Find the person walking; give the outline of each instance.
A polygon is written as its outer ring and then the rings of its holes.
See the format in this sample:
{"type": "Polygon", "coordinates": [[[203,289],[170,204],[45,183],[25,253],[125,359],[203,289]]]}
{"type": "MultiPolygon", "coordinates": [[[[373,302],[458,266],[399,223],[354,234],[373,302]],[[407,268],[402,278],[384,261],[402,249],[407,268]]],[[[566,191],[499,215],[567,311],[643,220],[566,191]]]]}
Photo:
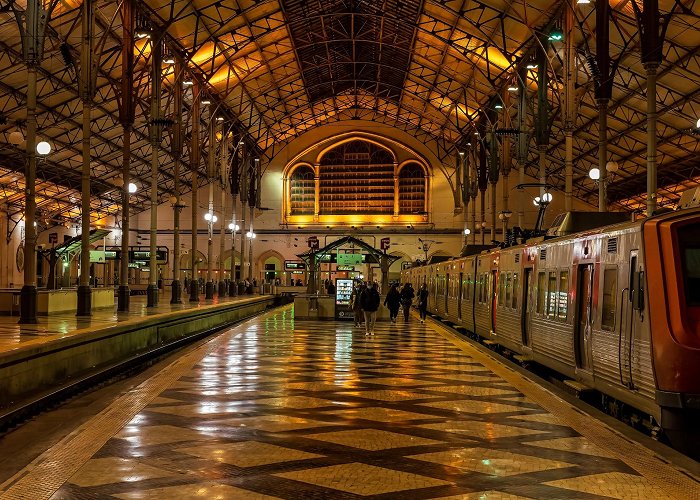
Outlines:
{"type": "Polygon", "coordinates": [[[398,284],[392,284],[389,291],[386,296],[384,301],[384,305],[389,309],[391,322],[395,323],[398,315],[399,309],[401,305],[401,295],[398,289],[398,284]]]}
{"type": "Polygon", "coordinates": [[[360,296],[361,305],[364,312],[366,336],[373,335],[377,312],[381,301],[377,284],[373,283],[364,290],[360,296]]]}
{"type": "Polygon", "coordinates": [[[426,283],[423,283],[420,287],[418,293],[418,308],[419,310],[421,323],[424,323],[427,315],[428,295],[428,291],[426,283]]]}
{"type": "Polygon", "coordinates": [[[413,287],[410,283],[406,283],[402,289],[400,294],[401,298],[401,303],[403,307],[404,318],[407,323],[409,318],[410,308],[414,298],[415,294],[413,287]]]}
{"type": "Polygon", "coordinates": [[[351,294],[350,301],[351,305],[354,315],[354,327],[360,327],[363,321],[363,313],[361,303],[361,294],[364,289],[364,285],[361,283],[356,283],[351,294]]]}

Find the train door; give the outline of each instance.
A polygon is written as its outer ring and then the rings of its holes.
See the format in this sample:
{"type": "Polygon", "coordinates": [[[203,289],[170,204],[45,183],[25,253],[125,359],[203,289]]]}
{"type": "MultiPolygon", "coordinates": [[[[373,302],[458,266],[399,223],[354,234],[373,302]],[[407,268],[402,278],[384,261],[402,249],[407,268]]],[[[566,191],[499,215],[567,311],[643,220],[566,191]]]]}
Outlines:
{"type": "Polygon", "coordinates": [[[492,333],[496,333],[496,311],[498,291],[497,282],[497,278],[498,272],[494,270],[495,271],[491,271],[490,290],[491,294],[490,297],[491,329],[492,333]]]}
{"type": "Polygon", "coordinates": [[[444,303],[445,315],[449,314],[448,313],[448,308],[450,292],[450,276],[447,272],[445,275],[444,297],[444,303]]]}
{"type": "Polygon", "coordinates": [[[590,366],[590,343],[593,317],[592,310],[593,272],[593,264],[581,264],[578,269],[577,318],[575,333],[575,350],[577,367],[584,370],[588,370],[590,366]]]}
{"type": "Polygon", "coordinates": [[[522,342],[523,346],[530,346],[531,313],[530,300],[530,292],[532,284],[532,278],[533,272],[532,268],[524,268],[524,275],[522,291],[521,310],[521,324],[522,342]]]}
{"type": "Polygon", "coordinates": [[[634,337],[642,331],[642,305],[644,299],[640,300],[643,293],[641,268],[638,263],[638,250],[632,250],[629,256],[629,270],[626,297],[624,289],[622,293],[620,336],[618,357],[620,370],[620,382],[630,388],[634,388],[633,365],[633,357],[634,337]]]}
{"type": "Polygon", "coordinates": [[[462,312],[463,278],[463,273],[459,273],[458,291],[457,298],[457,316],[460,321],[461,321],[462,317],[462,312]]]}

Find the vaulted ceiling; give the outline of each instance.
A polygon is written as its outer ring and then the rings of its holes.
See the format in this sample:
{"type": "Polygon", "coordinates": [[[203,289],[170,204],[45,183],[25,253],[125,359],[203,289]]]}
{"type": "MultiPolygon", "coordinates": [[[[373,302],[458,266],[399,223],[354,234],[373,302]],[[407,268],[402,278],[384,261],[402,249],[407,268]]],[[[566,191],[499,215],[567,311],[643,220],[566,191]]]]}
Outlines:
{"type": "MultiPolygon", "coordinates": [[[[138,25],[147,25],[155,38],[163,35],[167,49],[183,61],[189,73],[200,80],[215,109],[224,111],[266,165],[290,141],[314,127],[345,120],[364,120],[395,126],[421,140],[435,152],[449,178],[458,150],[464,146],[479,116],[510,83],[518,66],[535,52],[542,34],[561,21],[565,0],[134,0],[138,25]]],[[[78,218],[82,104],[78,86],[82,0],[44,0],[55,5],[49,22],[44,57],[38,72],[39,134],[52,142],[55,151],[39,164],[38,206],[45,223],[78,218]]],[[[700,185],[699,137],[694,127],[700,113],[700,0],[660,0],[660,9],[668,26],[658,80],[659,142],[659,202],[673,205],[684,188],[700,185]]],[[[644,201],[646,153],[646,84],[633,1],[642,7],[641,0],[611,0],[610,53],[616,68],[610,105],[610,155],[621,167],[609,183],[609,197],[619,208],[639,209],[644,201]]],[[[119,114],[122,30],[119,2],[96,0],[96,44],[99,64],[93,124],[92,204],[95,219],[120,212],[117,181],[121,167],[122,129],[119,114]]],[[[26,0],[0,0],[0,134],[0,198],[20,211],[22,206],[24,154],[20,146],[10,144],[9,133],[23,129],[26,112],[27,74],[14,10],[26,9],[26,0]]],[[[597,164],[597,106],[589,61],[596,50],[594,4],[575,5],[576,81],[578,113],[574,125],[575,196],[596,204],[598,188],[586,173],[597,164]]],[[[134,130],[132,171],[142,188],[135,196],[135,210],[146,208],[151,146],[148,135],[150,40],[134,42],[136,120],[134,130]]],[[[551,134],[547,151],[547,181],[563,189],[564,137],[560,106],[562,95],[563,45],[552,43],[548,50],[549,98],[551,134]]],[[[165,131],[160,157],[159,194],[164,200],[174,190],[172,131],[165,131]]],[[[173,67],[166,67],[162,104],[167,117],[182,112],[190,134],[192,91],[186,92],[184,110],[173,109],[173,67]]],[[[529,100],[525,132],[532,132],[536,107],[536,70],[526,76],[529,100]]],[[[526,163],[527,173],[537,175],[537,147],[530,139],[526,163]]],[[[515,98],[499,116],[516,116],[515,98]]],[[[190,174],[181,177],[188,191],[190,174]]],[[[187,143],[183,158],[190,158],[187,143]]],[[[199,118],[207,122],[209,110],[199,118]]]]}

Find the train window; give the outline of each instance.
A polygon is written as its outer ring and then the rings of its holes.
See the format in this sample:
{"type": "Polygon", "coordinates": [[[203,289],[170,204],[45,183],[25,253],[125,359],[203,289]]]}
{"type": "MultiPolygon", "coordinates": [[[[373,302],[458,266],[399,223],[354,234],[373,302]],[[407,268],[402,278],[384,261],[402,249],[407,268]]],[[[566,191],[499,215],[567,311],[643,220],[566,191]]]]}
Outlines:
{"type": "Polygon", "coordinates": [[[700,305],[700,248],[696,247],[688,247],[684,249],[684,257],[683,261],[684,267],[684,273],[686,285],[685,290],[686,294],[686,302],[688,306],[696,306],[700,305]]]}
{"type": "Polygon", "coordinates": [[[499,306],[503,306],[505,297],[506,278],[506,274],[502,272],[500,273],[499,274],[499,285],[498,300],[498,304],[499,306]]]}
{"type": "Polygon", "coordinates": [[[511,307],[512,297],[512,280],[513,276],[512,273],[508,273],[506,277],[505,294],[505,303],[506,307],[511,307]]]}
{"type": "Polygon", "coordinates": [[[513,275],[512,290],[512,303],[511,307],[514,309],[517,309],[517,295],[519,288],[518,277],[518,273],[514,273],[513,275]]]}
{"type": "Polygon", "coordinates": [[[557,292],[557,279],[556,272],[551,271],[548,278],[547,313],[547,318],[554,318],[556,314],[557,292]]]}
{"type": "Polygon", "coordinates": [[[543,314],[546,295],[546,275],[543,271],[538,274],[537,293],[536,313],[543,314]]]}
{"type": "Polygon", "coordinates": [[[559,284],[557,317],[560,319],[565,320],[567,319],[568,305],[568,271],[562,271],[559,276],[559,284]]]}
{"type": "Polygon", "coordinates": [[[615,327],[616,301],[617,283],[617,269],[607,269],[604,271],[603,284],[603,295],[602,308],[601,329],[613,331],[615,327]]]}

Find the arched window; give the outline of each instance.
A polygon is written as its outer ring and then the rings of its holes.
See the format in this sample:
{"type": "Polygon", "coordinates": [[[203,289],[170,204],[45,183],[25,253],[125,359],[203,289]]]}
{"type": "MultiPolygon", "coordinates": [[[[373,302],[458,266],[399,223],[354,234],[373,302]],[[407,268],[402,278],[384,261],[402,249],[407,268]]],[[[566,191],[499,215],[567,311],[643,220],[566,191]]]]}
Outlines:
{"type": "Polygon", "coordinates": [[[292,215],[314,215],[314,201],[315,191],[314,172],[311,167],[304,165],[295,169],[290,178],[291,212],[292,215]]]}
{"type": "Polygon", "coordinates": [[[401,169],[399,175],[399,214],[423,214],[425,210],[425,199],[426,193],[425,172],[420,164],[412,162],[404,165],[401,169]]]}
{"type": "Polygon", "coordinates": [[[389,151],[371,142],[360,140],[354,140],[342,144],[325,153],[320,162],[320,185],[319,214],[324,215],[351,214],[392,214],[394,193],[393,179],[394,171],[394,159],[389,151]]]}

